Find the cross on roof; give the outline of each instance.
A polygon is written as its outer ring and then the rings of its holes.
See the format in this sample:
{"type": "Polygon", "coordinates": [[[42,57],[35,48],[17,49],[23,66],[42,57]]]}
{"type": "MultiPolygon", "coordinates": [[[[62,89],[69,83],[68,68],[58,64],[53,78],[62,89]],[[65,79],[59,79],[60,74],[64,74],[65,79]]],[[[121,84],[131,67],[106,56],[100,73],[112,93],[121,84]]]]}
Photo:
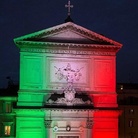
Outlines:
{"type": "Polygon", "coordinates": [[[70,9],[73,8],[73,5],[71,5],[70,0],[68,0],[68,4],[65,5],[66,8],[68,8],[68,16],[70,16],[71,12],[70,14],[70,9]]]}

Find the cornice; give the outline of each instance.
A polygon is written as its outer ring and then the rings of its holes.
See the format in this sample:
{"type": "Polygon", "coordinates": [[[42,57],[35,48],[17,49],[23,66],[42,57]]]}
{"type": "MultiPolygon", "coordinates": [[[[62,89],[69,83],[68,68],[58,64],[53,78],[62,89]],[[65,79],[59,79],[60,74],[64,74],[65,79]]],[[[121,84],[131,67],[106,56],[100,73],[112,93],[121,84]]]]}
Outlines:
{"type": "Polygon", "coordinates": [[[95,117],[117,117],[121,115],[122,114],[122,110],[114,109],[116,110],[111,109],[111,110],[107,108],[108,109],[102,110],[104,109],[99,110],[101,109],[95,111],[94,114],[95,117]]]}
{"type": "Polygon", "coordinates": [[[43,110],[41,109],[39,109],[27,108],[26,109],[22,107],[23,108],[15,108],[14,111],[19,112],[25,112],[23,111],[28,112],[34,112],[38,111],[39,112],[43,112],[43,110]]]}
{"type": "Polygon", "coordinates": [[[44,111],[41,109],[27,109],[17,108],[12,110],[14,111],[12,112],[15,112],[17,116],[35,116],[40,117],[44,115],[44,111]]]}
{"type": "Polygon", "coordinates": [[[58,112],[56,113],[61,112],[70,113],[70,112],[74,113],[83,112],[88,113],[86,112],[92,113],[99,110],[100,109],[67,109],[53,108],[43,108],[44,112],[45,110],[47,114],[48,112],[52,111],[53,112],[58,112]]]}
{"type": "MultiPolygon", "coordinates": [[[[84,51],[82,50],[88,51],[93,50],[94,53],[94,50],[98,50],[102,52],[104,52],[101,50],[106,50],[106,52],[115,52],[115,53],[121,48],[118,46],[108,45],[104,45],[88,44],[81,44],[65,43],[61,43],[45,42],[39,42],[23,41],[18,41],[17,43],[16,41],[16,45],[20,48],[21,51],[36,52],[54,53],[73,53],[71,54],[75,53],[76,55],[76,52],[72,52],[75,50],[80,51],[84,51]],[[58,52],[54,52],[55,51],[59,51],[58,52]],[[52,52],[50,51],[54,51],[52,52]],[[29,50],[30,49],[32,50],[29,50]],[[65,51],[66,49],[66,52],[65,51]]],[[[85,52],[88,53],[92,53],[90,52],[85,52]]]]}
{"type": "Polygon", "coordinates": [[[122,110],[119,110],[115,108],[116,109],[107,109],[109,108],[105,109],[66,109],[52,108],[46,109],[48,108],[43,108],[39,109],[16,109],[12,110],[17,113],[15,114],[18,116],[37,116],[39,117],[44,116],[45,113],[47,113],[47,115],[50,114],[51,111],[53,115],[52,116],[56,113],[57,114],[63,113],[66,114],[72,113],[75,114],[81,113],[81,115],[83,111],[83,114],[87,114],[89,112],[91,114],[93,114],[93,116],[98,117],[117,117],[121,115],[122,114],[122,110]]]}
{"type": "Polygon", "coordinates": [[[31,41],[17,41],[16,44],[19,48],[22,48],[22,46],[27,47],[33,46],[31,47],[37,46],[35,47],[39,46],[39,48],[43,48],[45,46],[46,47],[50,46],[49,47],[53,46],[54,47],[58,47],[56,46],[61,47],[74,47],[72,48],[76,47],[75,48],[79,47],[80,49],[80,47],[85,48],[120,48],[120,46],[108,45],[93,44],[82,44],[68,43],[60,43],[56,42],[58,43],[52,42],[39,42],[35,41],[37,42],[31,41]]]}

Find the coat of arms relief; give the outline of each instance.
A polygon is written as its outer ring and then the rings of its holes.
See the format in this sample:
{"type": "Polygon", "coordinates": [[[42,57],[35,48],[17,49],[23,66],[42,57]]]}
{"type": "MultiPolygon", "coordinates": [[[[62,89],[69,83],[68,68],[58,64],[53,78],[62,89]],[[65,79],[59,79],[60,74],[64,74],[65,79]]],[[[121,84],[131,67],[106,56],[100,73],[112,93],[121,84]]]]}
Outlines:
{"type": "Polygon", "coordinates": [[[58,99],[55,101],[53,101],[49,98],[47,102],[46,103],[52,104],[56,104],[69,105],[69,106],[86,104],[91,104],[91,101],[90,100],[84,101],[80,98],[76,98],[75,96],[77,92],[76,91],[74,87],[74,82],[76,83],[80,81],[83,77],[83,72],[84,66],[79,67],[75,66],[74,69],[72,64],[68,62],[64,65],[59,67],[58,65],[54,66],[52,67],[56,69],[55,70],[54,75],[57,80],[62,82],[62,81],[66,82],[63,92],[64,96],[60,98],[56,98],[58,99]]]}
{"type": "Polygon", "coordinates": [[[60,68],[60,67],[53,66],[55,67],[57,71],[55,73],[56,78],[59,80],[64,80],[62,79],[66,80],[67,83],[72,83],[75,81],[73,80],[78,81],[80,80],[82,75],[81,71],[84,67],[79,68],[75,69],[72,68],[70,63],[68,63],[67,66],[64,67],[64,66],[60,68]]]}

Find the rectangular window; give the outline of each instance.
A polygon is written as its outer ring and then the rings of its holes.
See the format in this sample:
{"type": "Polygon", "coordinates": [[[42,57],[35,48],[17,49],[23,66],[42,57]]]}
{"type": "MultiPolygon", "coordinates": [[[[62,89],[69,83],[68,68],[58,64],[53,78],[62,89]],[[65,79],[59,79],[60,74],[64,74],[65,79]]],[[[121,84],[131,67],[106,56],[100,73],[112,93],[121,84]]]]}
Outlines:
{"type": "Polygon", "coordinates": [[[7,102],[5,106],[7,107],[5,107],[6,109],[6,113],[10,113],[12,110],[12,108],[11,103],[7,102]]]}
{"type": "Polygon", "coordinates": [[[129,127],[133,127],[133,121],[131,121],[133,120],[129,121],[129,127]]]}
{"type": "Polygon", "coordinates": [[[4,132],[5,136],[10,136],[11,132],[11,126],[5,126],[4,128],[4,132]]]}

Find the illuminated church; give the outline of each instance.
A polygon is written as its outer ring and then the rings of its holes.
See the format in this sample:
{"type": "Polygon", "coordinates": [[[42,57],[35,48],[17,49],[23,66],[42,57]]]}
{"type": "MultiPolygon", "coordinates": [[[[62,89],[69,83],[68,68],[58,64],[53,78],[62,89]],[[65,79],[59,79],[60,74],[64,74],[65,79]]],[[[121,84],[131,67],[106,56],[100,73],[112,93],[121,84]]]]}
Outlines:
{"type": "Polygon", "coordinates": [[[17,107],[13,110],[16,112],[16,138],[30,138],[28,137],[37,138],[100,138],[104,136],[104,138],[118,138],[118,119],[120,112],[118,109],[116,89],[116,54],[123,45],[102,35],[96,33],[74,23],[72,21],[70,17],[70,9],[71,7],[70,2],[65,6],[69,8],[68,18],[67,18],[65,23],[46,29],[14,39],[15,44],[20,50],[20,85],[18,93],[17,107]]]}

